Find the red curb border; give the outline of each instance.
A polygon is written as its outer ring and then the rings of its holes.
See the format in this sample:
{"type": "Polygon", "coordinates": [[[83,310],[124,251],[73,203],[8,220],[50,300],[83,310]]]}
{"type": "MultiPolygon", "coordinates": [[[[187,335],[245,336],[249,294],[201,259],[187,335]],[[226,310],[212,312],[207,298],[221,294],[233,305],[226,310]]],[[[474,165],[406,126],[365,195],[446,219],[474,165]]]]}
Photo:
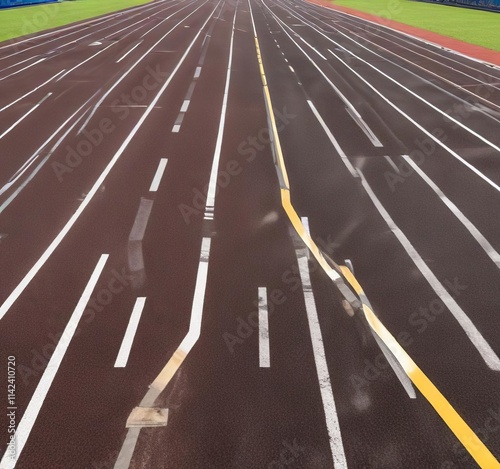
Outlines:
{"type": "Polygon", "coordinates": [[[340,6],[326,0],[306,0],[311,3],[356,16],[384,26],[392,28],[399,31],[452,50],[480,61],[500,66],[500,53],[487,48],[465,42],[423,29],[356,10],[351,8],[340,6]]]}

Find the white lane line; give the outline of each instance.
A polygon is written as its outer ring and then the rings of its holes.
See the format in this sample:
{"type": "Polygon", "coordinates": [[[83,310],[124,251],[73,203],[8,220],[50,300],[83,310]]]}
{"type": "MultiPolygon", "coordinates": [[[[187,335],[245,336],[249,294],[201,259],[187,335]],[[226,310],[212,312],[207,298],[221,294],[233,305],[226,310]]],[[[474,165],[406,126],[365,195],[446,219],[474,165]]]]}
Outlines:
{"type": "Polygon", "coordinates": [[[183,55],[151,103],[101,174],[82,202],[63,228],[47,248],[42,255],[0,307],[0,320],[2,319],[32,280],[57,248],[77,221],[85,209],[91,202],[96,193],[98,193],[102,185],[109,174],[145,121],[154,108],[182,65],[200,35],[202,30],[208,22],[211,16],[209,16],[185,51],[183,55]]]}
{"type": "MultiPolygon", "coordinates": [[[[500,152],[500,147],[487,139],[464,124],[459,120],[446,113],[404,85],[399,81],[393,78],[367,61],[356,55],[338,43],[330,39],[331,42],[353,56],[358,60],[364,63],[377,72],[428,106],[435,111],[442,115],[446,120],[450,120],[455,124],[471,134],[495,150],[500,152]]],[[[343,35],[348,38],[356,44],[377,55],[378,55],[345,34],[339,31],[343,35]]],[[[338,58],[336,54],[334,54],[329,48],[329,52],[337,58],[338,58]]]]}
{"type": "Polygon", "coordinates": [[[433,290],[457,321],[462,328],[489,368],[495,371],[500,371],[500,360],[491,347],[484,338],[470,319],[430,269],[405,235],[394,222],[369,185],[362,172],[358,169],[363,186],[378,211],[416,266],[433,290]]]}
{"type": "Polygon", "coordinates": [[[7,450],[0,463],[1,469],[11,469],[15,468],[17,462],[29,437],[29,436],[59,368],[76,330],[87,304],[90,300],[93,291],[104,268],[109,256],[108,254],[102,254],[91,276],[75,309],[70,318],[60,339],[40,380],[22,418],[17,427],[15,435],[16,441],[16,450],[14,458],[7,450]]]}
{"type": "MultiPolygon", "coordinates": [[[[78,135],[84,130],[89,122],[92,118],[99,107],[102,103],[107,97],[129,74],[142,60],[174,30],[183,22],[188,18],[195,13],[207,3],[205,2],[177,23],[157,41],[153,45],[131,66],[127,70],[127,71],[120,75],[120,77],[106,92],[99,100],[94,107],[92,111],[78,132],[78,135]]],[[[168,16],[165,20],[167,20],[186,8],[192,4],[189,4],[168,16]]]]}
{"type": "Polygon", "coordinates": [[[178,131],[179,133],[181,126],[177,124],[173,126],[172,131],[174,133],[178,133],[178,131]]]}
{"type": "Polygon", "coordinates": [[[140,42],[133,47],[127,52],[119,59],[115,62],[118,63],[119,63],[135,50],[136,48],[140,46],[143,41],[141,40],[140,42]]]}
{"type": "MultiPolygon", "coordinates": [[[[9,190],[37,159],[41,154],[42,151],[57,135],[88,103],[93,98],[91,97],[79,108],[49,137],[23,165],[0,190],[0,195],[9,190]]],[[[16,190],[0,207],[0,214],[5,210],[22,191],[35,176],[44,165],[53,153],[60,145],[66,137],[78,123],[81,118],[73,124],[67,130],[51,149],[45,157],[26,180],[19,186],[16,190]]]]}
{"type": "Polygon", "coordinates": [[[136,301],[123,339],[119,352],[114,365],[115,368],[122,368],[126,366],[138,326],[146,301],[146,297],[139,297],[136,301]]]}
{"type": "Polygon", "coordinates": [[[190,100],[184,100],[184,101],[181,107],[180,111],[181,113],[186,112],[190,104],[190,100]]]}
{"type": "Polygon", "coordinates": [[[335,138],[330,130],[317,110],[311,100],[307,100],[308,103],[312,111],[321,125],[341,159],[353,177],[359,177],[355,169],[335,138]]]}
{"type": "Polygon", "coordinates": [[[400,170],[399,169],[396,165],[392,159],[392,158],[387,155],[384,155],[384,158],[391,167],[395,170],[396,174],[400,174],[400,170]]]}
{"type": "Polygon", "coordinates": [[[292,66],[289,65],[289,69],[293,72],[291,73],[295,73],[295,71],[292,66]]]}
{"type": "Polygon", "coordinates": [[[40,85],[36,87],[27,93],[23,95],[19,98],[7,105],[6,105],[2,108],[0,108],[0,112],[2,112],[7,109],[9,108],[23,99],[32,94],[44,86],[49,83],[57,77],[62,73],[64,73],[65,69],[56,74],[40,85]]]}
{"type": "Polygon", "coordinates": [[[44,101],[50,97],[53,93],[49,92],[44,98],[25,114],[0,135],[0,140],[4,137],[14,129],[24,120],[40,106],[44,101]]]}
{"type": "Polygon", "coordinates": [[[426,174],[408,155],[401,156],[427,184],[437,195],[469,232],[478,243],[488,256],[495,263],[498,268],[500,268],[500,255],[493,247],[476,227],[459,209],[426,174]]]}
{"type": "Polygon", "coordinates": [[[158,189],[165,170],[168,162],[168,158],[162,158],[159,163],[159,165],[156,172],[150,187],[149,191],[152,192],[156,192],[158,189]]]}
{"type": "Polygon", "coordinates": [[[229,88],[230,84],[233,53],[236,11],[233,20],[231,38],[230,42],[229,55],[223,101],[221,110],[219,127],[211,172],[207,197],[205,219],[213,219],[213,212],[215,204],[215,199],[217,188],[218,170],[223,140],[227,106],[229,94],[229,88]]]}
{"type": "Polygon", "coordinates": [[[297,252],[297,257],[303,289],[305,303],[314,357],[319,385],[323,404],[331,451],[335,469],[347,469],[347,464],[340,426],[329,373],[321,330],[315,301],[311,286],[309,271],[308,261],[307,257],[297,252]]]}
{"type": "Polygon", "coordinates": [[[4,77],[0,78],[0,81],[2,81],[13,76],[22,72],[46,60],[47,59],[46,57],[41,59],[40,59],[32,64],[23,68],[4,77]]]}
{"type": "Polygon", "coordinates": [[[267,289],[264,287],[258,287],[259,305],[259,366],[262,368],[270,368],[270,354],[269,331],[268,309],[267,296],[267,289]]]}
{"type": "Polygon", "coordinates": [[[194,78],[199,78],[199,77],[201,73],[202,67],[198,66],[195,71],[194,78]]]}
{"type": "Polygon", "coordinates": [[[361,129],[375,147],[379,148],[383,147],[383,145],[362,117],[354,107],[351,105],[346,108],[348,113],[354,121],[361,129]]]}
{"type": "Polygon", "coordinates": [[[459,161],[484,181],[496,190],[500,192],[500,186],[494,182],[463,158],[457,153],[445,144],[431,132],[418,123],[395,104],[364,78],[344,61],[337,56],[330,50],[331,54],[378,95],[383,100],[421,131],[427,135],[432,140],[448,152],[452,156],[459,161]]]}
{"type": "Polygon", "coordinates": [[[111,43],[103,49],[94,54],[82,62],[79,63],[70,69],[68,70],[56,80],[58,82],[64,78],[72,72],[83,65],[99,55],[104,52],[108,49],[116,44],[117,43],[111,43]]]}

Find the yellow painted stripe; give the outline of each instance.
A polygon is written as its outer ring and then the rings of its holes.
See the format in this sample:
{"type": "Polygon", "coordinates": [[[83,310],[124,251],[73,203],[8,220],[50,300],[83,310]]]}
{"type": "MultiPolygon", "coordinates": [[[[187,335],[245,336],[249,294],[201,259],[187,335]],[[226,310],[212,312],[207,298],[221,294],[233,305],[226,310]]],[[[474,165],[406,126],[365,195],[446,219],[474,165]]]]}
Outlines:
{"type": "MultiPolygon", "coordinates": [[[[375,332],[390,349],[413,383],[419,390],[482,469],[500,469],[500,464],[489,450],[436,387],[385,327],[367,304],[363,302],[363,311],[368,322],[375,332]]],[[[258,40],[255,36],[256,49],[265,97],[270,114],[270,118],[275,141],[279,168],[281,171],[287,188],[281,188],[281,198],[283,207],[296,231],[315,257],[321,266],[330,277],[332,272],[338,275],[325,260],[317,246],[307,232],[294,208],[291,203],[287,172],[276,127],[274,114],[258,40]]],[[[352,272],[345,266],[340,266],[341,272],[346,280],[360,297],[364,295],[364,291],[352,272]]]]}

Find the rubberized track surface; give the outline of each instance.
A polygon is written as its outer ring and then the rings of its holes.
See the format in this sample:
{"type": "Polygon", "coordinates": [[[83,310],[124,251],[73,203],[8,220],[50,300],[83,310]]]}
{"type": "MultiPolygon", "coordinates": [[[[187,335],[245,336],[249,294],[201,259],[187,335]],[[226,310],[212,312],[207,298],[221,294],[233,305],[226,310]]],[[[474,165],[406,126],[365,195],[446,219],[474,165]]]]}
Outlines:
{"type": "Polygon", "coordinates": [[[296,0],[219,1],[162,1],[0,46],[0,363],[2,415],[0,422],[1,468],[410,468],[494,468],[500,455],[499,234],[500,70],[358,18],[296,0]],[[345,313],[338,290],[311,255],[308,270],[302,246],[290,224],[282,192],[288,186],[292,204],[321,251],[342,265],[347,258],[380,320],[446,400],[435,402],[415,383],[413,400],[388,364],[365,323],[345,313]],[[139,408],[153,408],[161,424],[168,408],[166,426],[125,427],[139,408]],[[459,442],[460,423],[441,419],[450,405],[481,441],[459,442]],[[18,431],[9,446],[11,423],[18,431]]]}

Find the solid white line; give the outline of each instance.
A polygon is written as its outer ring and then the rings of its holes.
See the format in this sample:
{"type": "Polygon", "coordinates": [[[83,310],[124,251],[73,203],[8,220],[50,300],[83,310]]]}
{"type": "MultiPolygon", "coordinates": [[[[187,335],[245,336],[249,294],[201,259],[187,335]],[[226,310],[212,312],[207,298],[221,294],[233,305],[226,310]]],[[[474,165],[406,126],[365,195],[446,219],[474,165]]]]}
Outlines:
{"type": "Polygon", "coordinates": [[[209,22],[210,16],[202,26],[184,53],[180,60],[143,115],[139,120],[113,157],[99,177],[82,202],[63,228],[42,255],[0,307],[0,320],[2,319],[32,280],[57,248],[79,218],[85,209],[90,203],[95,195],[100,189],[105,180],[130,143],[154,108],[180,68],[200,35],[203,28],[209,22]]]}
{"type": "Polygon", "coordinates": [[[430,269],[405,235],[395,223],[378,199],[366,180],[362,172],[358,169],[361,178],[362,184],[373,203],[380,214],[423,276],[446,307],[455,318],[479,353],[489,368],[495,371],[500,371],[500,360],[470,319],[430,269]]]}
{"type": "Polygon", "coordinates": [[[138,47],[141,46],[139,45],[143,42],[142,40],[132,48],[119,59],[115,62],[118,63],[119,63],[131,53],[138,47]]]}
{"type": "Polygon", "coordinates": [[[46,60],[46,58],[42,58],[32,64],[21,69],[6,76],[2,78],[0,78],[0,81],[2,81],[30,68],[46,60]]]}
{"type": "Polygon", "coordinates": [[[178,133],[178,131],[179,133],[181,126],[177,124],[173,126],[172,131],[174,133],[178,133]]]}
{"type": "MultiPolygon", "coordinates": [[[[7,184],[0,188],[0,195],[11,188],[16,181],[24,174],[31,165],[40,155],[40,153],[50,142],[71,120],[75,116],[83,109],[92,98],[90,98],[71,115],[35,152],[12,177],[7,184]]],[[[79,120],[78,120],[69,128],[52,148],[32,174],[23,183],[0,207],[0,213],[2,213],[12,202],[33,178],[61,143],[64,139],[77,124],[79,120]]]]}
{"type": "Polygon", "coordinates": [[[43,83],[30,91],[14,101],[0,109],[0,112],[2,112],[20,101],[26,97],[32,94],[50,82],[55,78],[66,70],[62,70],[55,75],[53,76],[43,83]]]}
{"type": "Polygon", "coordinates": [[[400,174],[400,170],[399,169],[394,162],[388,155],[384,155],[384,158],[393,169],[395,170],[396,174],[400,174]]]}
{"type": "Polygon", "coordinates": [[[332,455],[335,469],[348,469],[343,442],[331,382],[318,315],[315,301],[311,286],[308,262],[308,258],[297,253],[297,257],[303,289],[304,298],[317,374],[322,399],[332,455]]]}
{"type": "Polygon", "coordinates": [[[0,463],[1,469],[14,469],[26,443],[57,372],[73,337],[87,304],[90,300],[93,291],[104,268],[109,256],[108,254],[102,254],[74,311],[71,316],[43,374],[16,430],[15,436],[16,440],[16,452],[14,458],[6,451],[0,463]]]}
{"type": "Polygon", "coordinates": [[[267,296],[267,289],[264,287],[258,287],[259,305],[259,366],[262,368],[270,368],[270,354],[269,331],[268,311],[267,296]]]}
{"type": "Polygon", "coordinates": [[[0,140],[4,137],[9,133],[15,128],[25,119],[32,113],[47,99],[52,95],[52,93],[48,93],[44,98],[25,114],[0,135],[0,140]]]}
{"type": "Polygon", "coordinates": [[[321,125],[341,159],[353,177],[359,177],[355,169],[335,138],[330,130],[315,107],[311,100],[307,100],[308,103],[312,111],[321,125]]]}
{"type": "Polygon", "coordinates": [[[378,95],[388,104],[416,127],[424,133],[456,159],[473,172],[489,185],[498,191],[500,191],[500,186],[491,180],[453,150],[446,145],[431,132],[426,129],[407,114],[358,73],[344,61],[337,56],[331,51],[329,52],[378,95]]]}
{"type": "MultiPolygon", "coordinates": [[[[465,125],[461,121],[454,118],[431,103],[398,81],[376,67],[368,61],[363,59],[347,49],[340,44],[330,39],[331,42],[353,56],[358,60],[364,63],[377,72],[404,90],[446,118],[446,119],[451,121],[492,148],[500,152],[500,147],[465,125]]],[[[351,41],[376,55],[377,54],[348,36],[347,34],[338,31],[343,35],[351,40],[351,41]]],[[[339,57],[330,50],[328,51],[337,58],[339,57]]]]}
{"type": "Polygon", "coordinates": [[[115,368],[121,367],[122,368],[126,366],[130,353],[131,349],[142,313],[145,305],[146,297],[139,297],[136,301],[123,339],[119,352],[114,365],[115,368]]]}
{"type": "Polygon", "coordinates": [[[215,207],[215,198],[217,190],[217,186],[218,170],[221,153],[225,122],[229,90],[233,53],[234,37],[236,14],[236,10],[233,20],[229,52],[229,56],[224,93],[223,102],[220,116],[220,120],[212,168],[209,183],[206,206],[207,207],[215,207]]]}
{"type": "Polygon", "coordinates": [[[168,162],[168,158],[162,158],[159,163],[159,165],[156,172],[150,187],[149,191],[152,192],[156,192],[158,189],[165,170],[168,162]]]}
{"type": "Polygon", "coordinates": [[[442,201],[465,227],[478,243],[488,256],[495,263],[498,268],[500,268],[500,255],[493,247],[476,227],[441,190],[413,160],[407,155],[401,156],[439,197],[442,201]]]}
{"type": "Polygon", "coordinates": [[[181,107],[180,112],[182,113],[186,112],[190,104],[190,100],[184,100],[184,101],[181,107]]]}
{"type": "Polygon", "coordinates": [[[64,78],[72,72],[83,65],[102,53],[104,52],[115,44],[116,43],[111,43],[103,49],[94,54],[93,55],[82,62],[79,63],[72,68],[68,70],[56,80],[58,82],[64,78]]]}

